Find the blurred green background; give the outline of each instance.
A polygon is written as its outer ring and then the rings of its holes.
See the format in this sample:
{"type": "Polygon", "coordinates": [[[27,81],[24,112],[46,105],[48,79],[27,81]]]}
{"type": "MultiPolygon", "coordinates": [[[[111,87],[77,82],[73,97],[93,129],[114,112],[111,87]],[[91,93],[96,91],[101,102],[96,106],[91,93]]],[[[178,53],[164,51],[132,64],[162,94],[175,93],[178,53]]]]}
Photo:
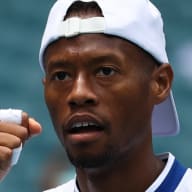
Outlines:
{"type": "MultiPolygon", "coordinates": [[[[54,132],[43,98],[43,87],[41,81],[43,74],[40,69],[38,62],[38,53],[42,34],[46,21],[48,12],[55,0],[22,0],[16,1],[12,0],[0,1],[0,91],[0,108],[20,108],[27,112],[41,123],[43,127],[43,131],[41,135],[26,143],[18,164],[12,170],[3,182],[0,183],[0,192],[37,192],[51,185],[62,182],[71,177],[73,173],[65,159],[65,155],[60,155],[64,152],[59,143],[54,132]],[[54,177],[55,170],[59,170],[58,176],[54,177]],[[60,162],[64,163],[65,167],[60,166],[60,162]],[[52,183],[48,180],[53,176],[52,183]],[[52,158],[57,156],[59,160],[52,158]],[[50,163],[58,166],[50,166],[50,163]]],[[[159,138],[154,138],[154,148],[157,154],[168,150],[173,152],[176,156],[184,165],[192,167],[192,73],[192,0],[187,0],[179,1],[153,0],[160,10],[164,19],[164,23],[167,41],[167,51],[175,72],[175,78],[173,88],[174,95],[180,119],[181,129],[181,134],[175,137],[159,138]]]]}

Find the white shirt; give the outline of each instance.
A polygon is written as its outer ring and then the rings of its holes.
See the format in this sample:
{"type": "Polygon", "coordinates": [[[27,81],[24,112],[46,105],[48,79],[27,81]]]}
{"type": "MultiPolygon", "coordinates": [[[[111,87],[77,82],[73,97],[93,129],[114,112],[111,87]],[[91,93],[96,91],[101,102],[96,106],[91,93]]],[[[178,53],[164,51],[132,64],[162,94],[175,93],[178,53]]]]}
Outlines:
{"type": "MultiPolygon", "coordinates": [[[[162,172],[152,184],[145,192],[192,192],[192,170],[188,168],[189,169],[185,169],[182,165],[178,163],[174,156],[170,153],[165,153],[160,155],[159,154],[160,159],[165,160],[166,164],[162,172]]],[[[79,191],[76,184],[76,181],[77,180],[73,179],[68,182],[53,189],[50,189],[43,192],[79,192],[79,191]]]]}

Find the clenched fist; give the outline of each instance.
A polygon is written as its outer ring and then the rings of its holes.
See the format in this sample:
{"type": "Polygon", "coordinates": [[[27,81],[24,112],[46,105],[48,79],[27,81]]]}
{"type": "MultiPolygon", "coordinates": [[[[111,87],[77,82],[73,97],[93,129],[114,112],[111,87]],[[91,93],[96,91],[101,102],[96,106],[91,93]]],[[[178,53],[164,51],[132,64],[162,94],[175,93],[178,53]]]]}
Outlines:
{"type": "Polygon", "coordinates": [[[17,149],[22,146],[25,142],[27,140],[33,136],[36,135],[40,134],[41,130],[41,125],[26,113],[19,110],[14,110],[8,109],[6,110],[0,110],[0,180],[3,179],[8,172],[10,170],[11,166],[14,156],[19,154],[15,154],[16,150],[17,149]]]}

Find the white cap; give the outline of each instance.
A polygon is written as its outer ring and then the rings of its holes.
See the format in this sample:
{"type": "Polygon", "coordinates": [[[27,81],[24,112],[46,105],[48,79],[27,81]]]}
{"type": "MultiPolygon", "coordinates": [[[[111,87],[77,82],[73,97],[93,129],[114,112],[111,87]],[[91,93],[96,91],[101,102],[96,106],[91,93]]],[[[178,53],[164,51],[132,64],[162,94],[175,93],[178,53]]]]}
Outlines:
{"type": "MultiPolygon", "coordinates": [[[[62,37],[68,38],[79,34],[88,33],[101,33],[118,36],[128,40],[144,50],[154,57],[159,63],[168,63],[168,59],[166,51],[165,38],[163,30],[163,23],[161,15],[158,9],[148,0],[123,0],[119,1],[115,0],[94,0],[98,4],[102,11],[104,17],[94,17],[83,19],[76,17],[69,18],[63,21],[65,15],[68,9],[76,0],[57,0],[50,12],[44,34],[42,40],[39,56],[40,67],[44,70],[43,63],[43,54],[48,45],[62,37]]],[[[152,129],[153,135],[176,135],[179,131],[179,123],[176,109],[172,93],[171,91],[169,97],[165,101],[160,104],[155,106],[152,119],[152,129]]],[[[84,2],[91,2],[92,0],[81,0],[84,2]]]]}

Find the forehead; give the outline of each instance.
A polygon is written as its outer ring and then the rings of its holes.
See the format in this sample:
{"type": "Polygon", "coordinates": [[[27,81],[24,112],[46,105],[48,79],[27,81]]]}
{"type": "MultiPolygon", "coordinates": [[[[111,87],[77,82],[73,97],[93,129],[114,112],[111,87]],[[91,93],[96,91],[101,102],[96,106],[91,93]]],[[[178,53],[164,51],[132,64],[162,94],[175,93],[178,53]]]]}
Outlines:
{"type": "Polygon", "coordinates": [[[144,51],[143,50],[132,43],[128,41],[118,37],[102,34],[82,34],[80,35],[75,37],[69,38],[61,38],[53,43],[49,45],[45,52],[44,57],[44,63],[46,64],[49,59],[56,57],[66,57],[70,54],[75,56],[75,54],[79,56],[84,55],[87,57],[94,54],[95,56],[99,55],[103,55],[107,54],[114,55],[121,57],[125,57],[136,61],[142,61],[146,59],[151,57],[144,51]]]}

